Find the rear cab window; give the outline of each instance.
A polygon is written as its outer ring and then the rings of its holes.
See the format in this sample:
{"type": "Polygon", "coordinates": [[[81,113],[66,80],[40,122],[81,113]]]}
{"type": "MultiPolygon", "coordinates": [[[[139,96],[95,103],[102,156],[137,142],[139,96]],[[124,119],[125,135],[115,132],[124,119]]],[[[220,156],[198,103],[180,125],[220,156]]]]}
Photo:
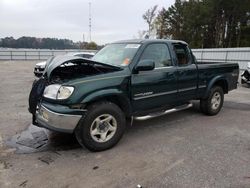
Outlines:
{"type": "Polygon", "coordinates": [[[190,52],[188,47],[187,46],[187,45],[182,44],[178,43],[174,43],[176,44],[173,44],[174,51],[176,55],[177,61],[177,65],[180,66],[186,66],[192,64],[192,60],[190,52]]]}

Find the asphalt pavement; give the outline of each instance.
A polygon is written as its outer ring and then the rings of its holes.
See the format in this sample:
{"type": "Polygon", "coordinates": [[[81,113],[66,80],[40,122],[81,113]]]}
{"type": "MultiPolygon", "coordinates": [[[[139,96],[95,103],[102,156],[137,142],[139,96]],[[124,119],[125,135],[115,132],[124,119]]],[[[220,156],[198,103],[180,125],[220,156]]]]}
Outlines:
{"type": "Polygon", "coordinates": [[[239,85],[238,89],[231,92],[225,96],[225,103],[220,113],[216,116],[205,116],[199,110],[199,103],[195,102],[193,108],[144,121],[135,121],[132,126],[128,126],[125,134],[121,141],[112,149],[102,152],[94,153],[80,147],[73,135],[54,133],[31,125],[31,116],[28,111],[28,96],[34,77],[32,72],[35,62],[0,62],[0,102],[1,106],[0,115],[0,188],[27,187],[79,188],[102,187],[106,188],[113,187],[128,187],[134,188],[138,187],[149,188],[167,187],[174,188],[184,187],[191,188],[211,187],[226,188],[250,188],[250,87],[239,85]]]}

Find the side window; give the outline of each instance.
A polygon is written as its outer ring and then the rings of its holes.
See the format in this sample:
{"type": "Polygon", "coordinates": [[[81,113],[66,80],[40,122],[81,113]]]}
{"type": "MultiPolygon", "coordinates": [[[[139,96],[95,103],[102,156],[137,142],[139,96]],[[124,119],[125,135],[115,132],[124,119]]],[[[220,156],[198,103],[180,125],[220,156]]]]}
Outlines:
{"type": "Polygon", "coordinates": [[[141,60],[149,59],[154,61],[156,67],[162,67],[171,66],[172,64],[170,55],[169,50],[166,44],[151,44],[147,46],[142,55],[140,59],[141,60]]]}
{"type": "Polygon", "coordinates": [[[183,66],[191,64],[192,62],[191,56],[189,50],[186,45],[176,44],[174,44],[174,50],[176,54],[176,56],[178,60],[178,66],[183,66]]]}

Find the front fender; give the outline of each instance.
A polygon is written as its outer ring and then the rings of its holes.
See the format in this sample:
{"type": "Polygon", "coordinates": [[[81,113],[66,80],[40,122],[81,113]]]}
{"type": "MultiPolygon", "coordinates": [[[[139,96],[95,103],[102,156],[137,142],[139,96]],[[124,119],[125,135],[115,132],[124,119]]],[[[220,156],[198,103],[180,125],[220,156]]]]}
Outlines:
{"type": "Polygon", "coordinates": [[[104,90],[100,90],[92,93],[87,96],[83,99],[81,103],[86,104],[86,103],[90,103],[101,100],[106,99],[107,99],[112,102],[117,103],[118,106],[124,111],[126,115],[130,115],[132,113],[132,109],[131,106],[130,101],[127,95],[125,95],[123,91],[116,89],[108,89],[104,90]]]}
{"type": "Polygon", "coordinates": [[[123,92],[117,89],[108,89],[104,90],[100,90],[92,93],[88,95],[83,99],[81,103],[87,103],[98,100],[98,99],[108,97],[106,96],[118,95],[122,95],[123,93],[123,92]]]}

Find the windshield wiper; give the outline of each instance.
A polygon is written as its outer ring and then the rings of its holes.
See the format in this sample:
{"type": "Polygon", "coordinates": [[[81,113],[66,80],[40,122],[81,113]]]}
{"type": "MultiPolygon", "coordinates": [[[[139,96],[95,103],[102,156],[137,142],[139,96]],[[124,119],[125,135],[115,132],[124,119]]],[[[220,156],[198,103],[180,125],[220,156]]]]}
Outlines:
{"type": "Polygon", "coordinates": [[[97,64],[98,64],[112,68],[118,69],[119,70],[124,69],[120,66],[114,65],[100,62],[98,62],[94,60],[93,61],[97,64]]]}

